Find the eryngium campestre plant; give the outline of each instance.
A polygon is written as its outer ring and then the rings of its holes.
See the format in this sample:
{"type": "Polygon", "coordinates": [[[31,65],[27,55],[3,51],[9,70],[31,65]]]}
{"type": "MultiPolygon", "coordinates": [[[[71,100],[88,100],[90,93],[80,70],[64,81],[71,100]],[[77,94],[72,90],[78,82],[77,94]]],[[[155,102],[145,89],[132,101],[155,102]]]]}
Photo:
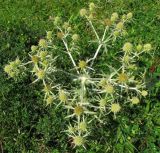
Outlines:
{"type": "Polygon", "coordinates": [[[142,67],[140,72],[137,66],[137,62],[146,54],[152,57],[153,56],[152,47],[148,42],[145,44],[138,44],[127,41],[119,49],[114,52],[115,56],[112,60],[112,64],[109,64],[106,59],[105,65],[110,71],[105,71],[101,70],[101,73],[96,73],[97,69],[94,68],[95,61],[102,58],[104,54],[109,54],[110,50],[108,49],[115,45],[117,41],[117,39],[127,35],[126,26],[128,22],[132,23],[132,13],[125,14],[121,16],[116,12],[112,14],[110,18],[102,20],[97,19],[95,15],[97,7],[94,3],[90,3],[88,9],[82,8],[80,11],[80,16],[86,20],[92,31],[92,35],[89,42],[85,42],[98,47],[93,54],[87,60],[83,59],[73,59],[73,53],[79,53],[81,47],[79,43],[81,36],[74,32],[69,22],[63,22],[60,17],[55,17],[54,24],[58,32],[56,34],[51,31],[48,31],[45,39],[40,39],[37,46],[31,46],[31,52],[29,53],[30,61],[24,63],[17,58],[17,59],[4,67],[4,71],[8,74],[9,77],[16,78],[25,69],[28,64],[32,64],[32,68],[30,71],[35,78],[33,83],[40,82],[43,84],[44,102],[47,108],[50,104],[53,107],[63,106],[67,113],[66,120],[68,120],[68,125],[65,130],[68,136],[72,138],[74,146],[81,146],[85,147],[87,136],[93,131],[90,131],[92,125],[92,121],[96,119],[101,123],[103,123],[103,116],[108,115],[113,115],[114,119],[116,119],[117,115],[122,111],[124,106],[126,107],[132,105],[135,107],[141,103],[141,99],[145,98],[148,94],[146,87],[145,76],[146,68],[142,67]],[[59,57],[58,56],[54,57],[52,53],[59,47],[54,41],[57,38],[64,46],[63,50],[64,54],[67,54],[73,66],[71,71],[66,72],[62,69],[57,69],[55,62],[59,57]],[[55,83],[57,78],[53,76],[59,71],[64,72],[64,75],[74,76],[73,83],[69,82],[63,86],[60,81],[59,84],[55,83]],[[113,63],[118,60],[118,65],[113,63]],[[101,56],[98,56],[100,52],[101,56]]]}

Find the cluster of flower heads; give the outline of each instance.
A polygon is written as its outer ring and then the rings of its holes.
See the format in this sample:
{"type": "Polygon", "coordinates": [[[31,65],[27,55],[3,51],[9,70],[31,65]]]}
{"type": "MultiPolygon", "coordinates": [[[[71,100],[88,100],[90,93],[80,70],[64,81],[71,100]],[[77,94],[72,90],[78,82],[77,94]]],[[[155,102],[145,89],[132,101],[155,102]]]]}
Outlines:
{"type": "Polygon", "coordinates": [[[70,59],[74,67],[73,71],[75,72],[74,76],[76,76],[73,81],[76,82],[72,88],[68,90],[60,84],[54,84],[53,72],[58,71],[54,63],[57,57],[53,59],[52,52],[56,47],[53,41],[54,35],[52,31],[48,31],[45,39],[40,39],[38,46],[31,46],[30,61],[22,64],[22,63],[18,58],[4,67],[5,72],[8,73],[9,77],[15,77],[19,75],[21,67],[24,67],[28,64],[32,64],[32,68],[31,73],[33,73],[35,77],[34,83],[40,80],[43,84],[44,100],[47,106],[53,104],[57,107],[63,105],[68,115],[65,117],[70,121],[66,130],[65,130],[72,139],[75,146],[84,146],[87,137],[91,132],[89,127],[95,118],[103,124],[102,116],[108,114],[112,113],[115,120],[117,115],[122,109],[125,104],[138,105],[143,97],[144,99],[148,94],[145,83],[145,68],[143,72],[138,72],[136,63],[143,54],[147,54],[152,55],[152,47],[150,43],[134,45],[130,42],[126,42],[118,53],[120,53],[119,57],[120,64],[118,69],[111,65],[106,64],[110,70],[108,73],[98,74],[91,72],[95,71],[93,66],[95,60],[98,56],[99,52],[103,51],[109,43],[115,41],[119,37],[126,35],[125,23],[132,21],[132,12],[121,16],[117,13],[113,13],[110,18],[104,19],[103,23],[104,27],[103,35],[101,36],[94,25],[94,21],[96,22],[94,14],[97,7],[94,3],[90,3],[88,9],[84,8],[80,10],[80,15],[88,21],[95,37],[93,43],[97,43],[97,48],[95,51],[94,55],[87,60],[75,60],[72,55],[72,51],[77,51],[79,47],[76,43],[81,37],[77,34],[72,32],[71,25],[67,22],[63,23],[60,17],[55,17],[54,23],[58,31],[55,36],[61,40],[64,46],[64,51],[70,59]]]}
{"type": "Polygon", "coordinates": [[[9,76],[10,77],[15,78],[19,76],[23,71],[25,67],[24,66],[18,57],[15,61],[9,62],[9,64],[5,65],[4,70],[9,76]]]}

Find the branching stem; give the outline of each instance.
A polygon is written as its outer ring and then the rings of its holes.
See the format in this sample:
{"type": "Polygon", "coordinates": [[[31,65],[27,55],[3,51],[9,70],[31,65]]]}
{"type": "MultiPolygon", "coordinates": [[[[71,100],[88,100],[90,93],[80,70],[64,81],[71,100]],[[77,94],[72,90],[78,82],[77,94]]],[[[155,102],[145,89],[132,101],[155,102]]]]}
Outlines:
{"type": "MultiPolygon", "coordinates": [[[[102,46],[103,46],[103,41],[104,41],[108,27],[105,28],[104,33],[101,40],[99,41],[99,45],[94,55],[94,57],[91,60],[92,60],[90,67],[92,67],[94,63],[94,61],[97,58],[97,56],[102,46]]],[[[93,25],[92,25],[93,26],[93,25]]],[[[95,29],[95,28],[94,28],[95,29]]],[[[99,37],[98,38],[99,38],[99,37]]],[[[98,40],[99,40],[99,39],[98,40]]]]}
{"type": "Polygon", "coordinates": [[[67,53],[69,56],[72,62],[72,63],[74,66],[77,72],[78,75],[79,73],[79,72],[77,68],[77,66],[73,58],[73,57],[70,52],[68,46],[67,42],[63,39],[63,42],[65,47],[67,51],[67,53]]]}
{"type": "MultiPolygon", "coordinates": [[[[79,70],[78,72],[77,66],[74,60],[72,55],[71,54],[68,46],[67,41],[65,41],[64,37],[62,40],[66,49],[67,53],[68,54],[70,59],[71,59],[72,63],[75,68],[77,72],[77,74],[79,74],[79,70]]],[[[58,29],[62,32],[63,32],[61,28],[57,26],[58,29]]]]}
{"type": "Polygon", "coordinates": [[[97,39],[98,39],[98,40],[100,44],[100,40],[99,36],[92,23],[92,21],[87,18],[88,21],[91,27],[95,34],[97,39]]]}

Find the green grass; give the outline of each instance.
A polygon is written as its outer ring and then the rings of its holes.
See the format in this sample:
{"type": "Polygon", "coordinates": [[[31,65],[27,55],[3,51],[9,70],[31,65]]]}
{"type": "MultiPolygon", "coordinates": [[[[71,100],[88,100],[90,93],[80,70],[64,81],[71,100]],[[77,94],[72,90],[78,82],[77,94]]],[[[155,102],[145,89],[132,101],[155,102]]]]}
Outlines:
{"type": "MultiPolygon", "coordinates": [[[[13,60],[18,56],[22,59],[28,58],[28,53],[32,44],[37,44],[38,39],[44,37],[46,30],[52,30],[54,26],[50,16],[55,16],[59,15],[65,20],[71,19],[71,22],[77,24],[75,30],[84,37],[82,42],[84,50],[82,53],[81,58],[88,56],[87,50],[92,50],[84,45],[88,38],[85,38],[86,32],[83,32],[83,28],[82,24],[84,21],[78,17],[79,8],[86,7],[90,1],[82,0],[37,0],[36,2],[32,0],[24,0],[20,1],[16,0],[0,0],[0,74],[0,150],[6,153],[36,153],[40,152],[47,153],[65,153],[69,152],[86,153],[105,153],[108,148],[110,148],[108,152],[123,153],[135,152],[146,153],[159,153],[160,147],[160,111],[159,95],[160,93],[158,84],[156,84],[159,80],[156,78],[160,71],[157,68],[157,73],[154,75],[148,74],[148,79],[154,83],[150,97],[143,104],[136,108],[132,108],[123,113],[116,122],[112,118],[106,119],[107,124],[103,125],[96,124],[93,126],[92,133],[88,140],[87,150],[80,148],[76,150],[72,148],[70,141],[66,135],[61,131],[66,129],[66,123],[64,119],[65,113],[59,108],[58,110],[53,107],[45,107],[41,91],[39,84],[35,85],[30,85],[32,78],[28,75],[22,80],[16,82],[11,79],[7,79],[7,77],[3,70],[4,65],[9,61],[13,60]]],[[[114,12],[122,13],[133,12],[134,16],[134,20],[132,24],[128,26],[129,36],[124,39],[122,39],[114,49],[120,48],[124,41],[138,42],[150,42],[155,48],[156,57],[160,56],[159,46],[160,42],[160,30],[159,26],[160,22],[160,4],[159,0],[115,0],[111,3],[105,1],[107,0],[93,0],[99,7],[99,16],[102,17],[106,16],[114,12]]],[[[69,64],[66,57],[62,64],[62,65],[69,64]]],[[[153,61],[148,61],[148,67],[153,61]]]]}

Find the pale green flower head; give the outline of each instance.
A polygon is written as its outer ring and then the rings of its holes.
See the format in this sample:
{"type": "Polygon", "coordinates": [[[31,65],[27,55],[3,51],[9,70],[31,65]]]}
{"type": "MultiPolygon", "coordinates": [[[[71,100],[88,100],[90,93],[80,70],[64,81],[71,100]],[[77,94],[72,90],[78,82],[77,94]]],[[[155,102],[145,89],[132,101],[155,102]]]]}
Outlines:
{"type": "Polygon", "coordinates": [[[82,136],[76,136],[74,137],[73,138],[73,142],[75,146],[80,146],[84,145],[85,140],[84,139],[82,136]]]}
{"type": "Polygon", "coordinates": [[[133,48],[133,46],[130,42],[126,42],[128,43],[125,43],[123,47],[123,51],[128,53],[132,52],[133,48]]]}
{"type": "Polygon", "coordinates": [[[152,50],[152,48],[151,44],[147,43],[149,44],[145,44],[143,47],[144,51],[148,52],[152,50]]]}
{"type": "Polygon", "coordinates": [[[118,20],[119,18],[119,16],[117,12],[116,12],[112,14],[111,17],[111,21],[114,22],[118,20]]]}
{"type": "Polygon", "coordinates": [[[88,11],[84,8],[80,10],[80,14],[82,17],[86,16],[88,12],[86,12],[88,11]]]}

